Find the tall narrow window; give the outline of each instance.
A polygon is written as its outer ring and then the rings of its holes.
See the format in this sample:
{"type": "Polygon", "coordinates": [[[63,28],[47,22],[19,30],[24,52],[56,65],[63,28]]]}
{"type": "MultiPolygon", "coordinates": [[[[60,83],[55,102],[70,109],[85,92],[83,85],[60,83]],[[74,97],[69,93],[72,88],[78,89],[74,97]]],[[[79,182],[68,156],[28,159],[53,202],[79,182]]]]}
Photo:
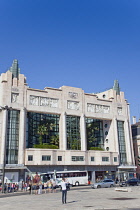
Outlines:
{"type": "Polygon", "coordinates": [[[97,149],[103,149],[104,147],[103,132],[103,121],[101,120],[94,119],[90,118],[86,118],[86,126],[87,142],[87,148],[88,150],[97,149]]]}
{"type": "Polygon", "coordinates": [[[127,163],[126,148],[125,140],[124,129],[124,122],[122,121],[117,121],[118,136],[119,145],[120,159],[120,164],[124,164],[127,163]]]}
{"type": "Polygon", "coordinates": [[[9,110],[8,113],[8,129],[7,136],[6,153],[6,164],[18,164],[18,154],[19,138],[19,117],[20,111],[16,110],[9,110]]]}
{"type": "Polygon", "coordinates": [[[74,116],[66,116],[67,130],[67,149],[72,150],[79,150],[81,149],[81,145],[80,130],[80,117],[74,116]]]}

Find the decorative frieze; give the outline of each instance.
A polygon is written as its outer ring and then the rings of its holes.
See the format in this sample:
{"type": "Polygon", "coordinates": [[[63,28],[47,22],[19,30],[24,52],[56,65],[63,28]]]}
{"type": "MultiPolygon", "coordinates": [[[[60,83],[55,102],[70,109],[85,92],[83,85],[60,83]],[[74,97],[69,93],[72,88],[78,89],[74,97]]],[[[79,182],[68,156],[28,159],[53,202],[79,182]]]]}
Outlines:
{"type": "Polygon", "coordinates": [[[87,106],[87,110],[88,112],[101,113],[107,113],[107,115],[110,111],[110,106],[103,105],[93,104],[88,103],[87,106]]]}
{"type": "Polygon", "coordinates": [[[69,97],[73,99],[77,99],[78,97],[78,93],[74,92],[69,92],[69,97]]]}
{"type": "Polygon", "coordinates": [[[12,93],[11,98],[11,102],[13,103],[17,103],[18,101],[19,94],[17,93],[12,93]]]}
{"type": "Polygon", "coordinates": [[[117,107],[117,109],[118,115],[122,115],[122,107],[117,107]]]}
{"type": "Polygon", "coordinates": [[[19,89],[15,87],[13,87],[12,90],[12,92],[19,92],[19,89]]]}
{"type": "Polygon", "coordinates": [[[53,108],[57,108],[58,106],[58,99],[50,98],[46,97],[32,96],[30,94],[30,103],[29,101],[30,105],[39,106],[45,106],[53,108]]]}
{"type": "Polygon", "coordinates": [[[67,101],[67,108],[73,110],[79,110],[79,102],[71,101],[67,101]]]}
{"type": "Polygon", "coordinates": [[[59,107],[58,106],[58,99],[48,98],[44,97],[40,97],[40,106],[45,106],[55,108],[59,107]]]}
{"type": "Polygon", "coordinates": [[[31,94],[30,99],[30,105],[39,106],[39,97],[37,96],[32,96],[31,94]]]}

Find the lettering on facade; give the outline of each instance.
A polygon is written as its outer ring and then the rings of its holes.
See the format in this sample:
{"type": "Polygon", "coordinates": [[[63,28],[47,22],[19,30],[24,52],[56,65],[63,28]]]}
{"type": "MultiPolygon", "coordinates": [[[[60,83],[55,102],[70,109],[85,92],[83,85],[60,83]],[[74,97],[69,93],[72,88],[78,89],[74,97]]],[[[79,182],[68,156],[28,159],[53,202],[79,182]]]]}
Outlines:
{"type": "Polygon", "coordinates": [[[30,94],[30,105],[39,106],[45,106],[55,108],[59,107],[58,106],[58,99],[56,99],[45,97],[31,96],[30,94]]]}
{"type": "Polygon", "coordinates": [[[88,112],[101,113],[109,113],[110,111],[110,106],[103,105],[93,104],[88,103],[87,106],[87,110],[88,112]]]}
{"type": "Polygon", "coordinates": [[[18,98],[19,94],[17,93],[12,93],[11,100],[12,103],[17,103],[18,102],[18,98]]]}
{"type": "Polygon", "coordinates": [[[67,108],[73,110],[79,110],[79,102],[72,101],[68,101],[67,104],[67,108]]]}
{"type": "Polygon", "coordinates": [[[73,99],[77,99],[78,97],[78,93],[74,92],[69,92],[69,97],[73,99]]]}
{"type": "Polygon", "coordinates": [[[118,107],[117,109],[118,115],[122,115],[122,107],[118,107]]]}

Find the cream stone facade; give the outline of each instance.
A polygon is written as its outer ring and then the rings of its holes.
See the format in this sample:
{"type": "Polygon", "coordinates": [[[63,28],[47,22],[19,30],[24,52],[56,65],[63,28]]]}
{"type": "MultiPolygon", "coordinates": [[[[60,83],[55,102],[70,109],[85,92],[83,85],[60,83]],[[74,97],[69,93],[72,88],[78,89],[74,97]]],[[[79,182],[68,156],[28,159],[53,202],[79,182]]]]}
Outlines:
{"type": "MultiPolygon", "coordinates": [[[[120,90],[116,80],[113,88],[104,92],[95,94],[91,93],[86,93],[80,88],[65,86],[58,88],[53,88],[45,87],[44,90],[34,89],[27,86],[25,76],[19,72],[18,63],[15,59],[12,66],[6,73],[2,73],[0,77],[0,104],[1,108],[0,115],[0,165],[2,170],[4,163],[6,172],[13,174],[18,171],[18,181],[25,178],[26,167],[31,171],[46,172],[56,170],[88,170],[90,179],[94,181],[99,175],[116,176],[117,172],[125,169],[127,165],[127,171],[135,172],[135,168],[130,121],[129,105],[123,94],[120,90]],[[33,146],[37,144],[39,136],[34,128],[35,123],[38,127],[40,121],[53,116],[58,124],[54,126],[55,137],[59,135],[59,147],[54,149],[36,148],[33,146]],[[94,134],[94,138],[90,139],[90,133],[94,134]],[[33,122],[32,115],[36,121],[33,122]],[[40,119],[39,123],[36,119],[40,119]],[[91,125],[94,125],[93,130],[91,125]],[[88,133],[88,127],[90,132],[88,133]],[[75,123],[77,120],[78,124],[75,123]]],[[[49,135],[44,135],[45,144],[50,144],[49,135]]]]}
{"type": "Polygon", "coordinates": [[[137,173],[137,177],[140,178],[140,121],[138,122],[135,121],[135,119],[137,118],[133,117],[133,124],[131,125],[132,131],[133,145],[134,149],[134,153],[135,163],[137,167],[136,171],[137,173]]]}

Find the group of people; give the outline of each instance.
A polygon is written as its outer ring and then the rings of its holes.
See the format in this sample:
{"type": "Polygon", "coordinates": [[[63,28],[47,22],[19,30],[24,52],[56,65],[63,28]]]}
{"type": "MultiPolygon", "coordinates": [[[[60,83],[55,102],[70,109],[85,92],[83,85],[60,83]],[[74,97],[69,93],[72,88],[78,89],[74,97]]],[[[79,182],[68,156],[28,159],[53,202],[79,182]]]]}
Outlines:
{"type": "MultiPolygon", "coordinates": [[[[43,184],[44,191],[46,194],[48,189],[48,192],[56,192],[56,182],[53,178],[51,181],[51,179],[46,182],[44,183],[43,184]]],[[[42,183],[40,179],[40,177],[37,172],[36,175],[35,175],[33,180],[33,184],[35,188],[35,192],[36,196],[37,194],[41,194],[42,192],[42,183]]],[[[64,179],[66,178],[62,178],[61,186],[62,192],[62,204],[66,203],[64,204],[66,204],[67,194],[67,186],[68,182],[64,179]]],[[[30,183],[30,194],[31,192],[32,186],[30,183]]]]}
{"type": "Polygon", "coordinates": [[[35,195],[40,194],[42,194],[43,190],[45,194],[46,193],[48,192],[46,191],[53,193],[51,192],[56,192],[56,183],[54,179],[53,180],[49,180],[46,182],[42,183],[41,181],[38,183],[33,183],[33,186],[30,182],[29,185],[29,187],[28,188],[30,193],[31,193],[31,189],[33,190],[35,195]]]}
{"type": "MultiPolygon", "coordinates": [[[[4,186],[4,192],[15,192],[19,190],[20,188],[23,191],[29,191],[29,193],[30,195],[33,191],[35,195],[42,194],[42,192],[47,193],[47,190],[50,193],[56,192],[56,183],[55,179],[51,179],[44,183],[41,182],[40,177],[37,173],[36,174],[33,180],[29,180],[26,182],[22,182],[21,186],[20,186],[16,183],[5,183],[4,186]]],[[[67,186],[68,182],[63,178],[61,183],[62,195],[62,204],[66,203],[67,193],[67,186]]]]}
{"type": "MultiPolygon", "coordinates": [[[[19,188],[19,185],[16,183],[5,183],[4,186],[4,193],[17,192],[19,188]]],[[[2,185],[1,186],[2,188],[2,185]]]]}

